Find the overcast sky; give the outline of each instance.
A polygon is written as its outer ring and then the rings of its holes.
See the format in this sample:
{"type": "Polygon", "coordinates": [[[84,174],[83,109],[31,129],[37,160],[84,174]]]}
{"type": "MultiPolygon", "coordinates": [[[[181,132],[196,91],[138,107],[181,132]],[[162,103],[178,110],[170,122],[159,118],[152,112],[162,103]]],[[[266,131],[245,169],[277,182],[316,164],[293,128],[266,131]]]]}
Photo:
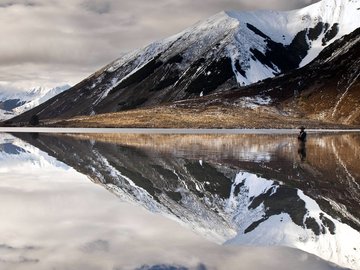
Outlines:
{"type": "Polygon", "coordinates": [[[198,21],[223,10],[275,9],[286,10],[298,8],[317,1],[315,0],[167,0],[38,0],[0,0],[0,31],[1,35],[0,50],[0,91],[7,89],[12,91],[16,88],[29,88],[37,86],[51,87],[67,83],[73,85],[118,57],[123,53],[146,45],[151,42],[177,33],[198,21]]]}

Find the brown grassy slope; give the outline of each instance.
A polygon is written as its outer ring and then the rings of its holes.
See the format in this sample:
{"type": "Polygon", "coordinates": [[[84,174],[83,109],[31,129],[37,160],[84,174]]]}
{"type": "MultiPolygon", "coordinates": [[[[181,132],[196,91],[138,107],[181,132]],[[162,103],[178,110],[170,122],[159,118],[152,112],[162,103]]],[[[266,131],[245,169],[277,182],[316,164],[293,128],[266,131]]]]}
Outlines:
{"type": "Polygon", "coordinates": [[[289,100],[283,104],[283,109],[287,110],[295,108],[298,114],[305,115],[309,118],[313,119],[322,120],[330,119],[334,122],[337,122],[345,124],[360,124],[360,80],[357,81],[350,85],[342,85],[337,82],[324,86],[321,84],[317,84],[304,91],[299,98],[294,101],[293,100],[289,100]]]}
{"type": "Polygon", "coordinates": [[[78,117],[66,120],[50,121],[46,121],[45,125],[49,126],[66,127],[102,127],[137,128],[296,128],[301,125],[305,125],[309,128],[344,128],[345,126],[335,123],[327,123],[315,120],[302,119],[284,116],[277,112],[276,109],[267,107],[259,107],[255,109],[247,109],[234,106],[210,105],[206,107],[202,106],[195,107],[193,106],[186,107],[178,106],[164,106],[133,110],[122,112],[112,113],[90,116],[78,117]]]}

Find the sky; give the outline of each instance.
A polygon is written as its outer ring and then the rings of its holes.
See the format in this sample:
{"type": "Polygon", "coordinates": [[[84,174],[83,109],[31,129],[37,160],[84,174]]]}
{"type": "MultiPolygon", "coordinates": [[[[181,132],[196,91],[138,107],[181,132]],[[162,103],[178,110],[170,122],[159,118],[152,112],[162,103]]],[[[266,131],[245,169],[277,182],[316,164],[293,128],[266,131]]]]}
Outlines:
{"type": "Polygon", "coordinates": [[[247,10],[262,9],[285,10],[296,9],[310,4],[318,0],[168,0],[62,0],[0,0],[0,32],[2,36],[0,44],[0,92],[11,92],[40,86],[51,87],[67,84],[74,85],[123,54],[179,32],[197,22],[223,10],[247,10]]]}

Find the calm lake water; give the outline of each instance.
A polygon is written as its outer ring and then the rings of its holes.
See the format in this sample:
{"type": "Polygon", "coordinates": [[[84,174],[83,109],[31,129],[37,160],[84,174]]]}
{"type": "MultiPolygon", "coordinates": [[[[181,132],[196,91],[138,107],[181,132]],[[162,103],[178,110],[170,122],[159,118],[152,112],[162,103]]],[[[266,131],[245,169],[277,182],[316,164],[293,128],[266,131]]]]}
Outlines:
{"type": "Polygon", "coordinates": [[[139,131],[134,133],[0,133],[0,269],[151,269],[155,270],[212,269],[335,269],[342,267],[360,270],[360,132],[326,133],[309,132],[307,144],[298,144],[295,133],[287,131],[225,134],[156,134],[156,130],[147,135],[139,131]]]}

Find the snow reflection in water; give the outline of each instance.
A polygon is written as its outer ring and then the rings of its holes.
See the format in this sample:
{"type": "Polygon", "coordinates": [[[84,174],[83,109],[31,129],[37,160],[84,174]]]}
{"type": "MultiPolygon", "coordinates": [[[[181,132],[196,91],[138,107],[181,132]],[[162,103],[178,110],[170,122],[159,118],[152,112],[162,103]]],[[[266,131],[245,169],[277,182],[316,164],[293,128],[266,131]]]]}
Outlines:
{"type": "Polygon", "coordinates": [[[254,269],[263,268],[263,262],[273,269],[287,269],[291,264],[296,269],[327,269],[331,267],[307,255],[299,255],[299,251],[283,248],[245,248],[215,245],[204,238],[220,243],[294,246],[348,267],[359,268],[356,248],[360,246],[359,235],[359,217],[356,211],[359,198],[359,171],[353,158],[359,158],[359,136],[355,134],[338,136],[312,136],[308,143],[306,161],[301,161],[294,136],[282,135],[144,135],[86,134],[76,135],[16,134],[24,140],[2,134],[0,148],[1,199],[0,214],[7,217],[0,225],[0,264],[7,269],[48,269],[55,265],[59,269],[137,269],[144,265],[170,265],[195,269],[238,269],[238,262],[247,263],[254,269]],[[257,254],[265,250],[267,255],[259,262],[257,254]],[[101,186],[116,194],[121,200],[113,196],[101,186]],[[85,175],[98,184],[93,186],[85,175]],[[144,208],[159,214],[147,212],[144,208]]]}

